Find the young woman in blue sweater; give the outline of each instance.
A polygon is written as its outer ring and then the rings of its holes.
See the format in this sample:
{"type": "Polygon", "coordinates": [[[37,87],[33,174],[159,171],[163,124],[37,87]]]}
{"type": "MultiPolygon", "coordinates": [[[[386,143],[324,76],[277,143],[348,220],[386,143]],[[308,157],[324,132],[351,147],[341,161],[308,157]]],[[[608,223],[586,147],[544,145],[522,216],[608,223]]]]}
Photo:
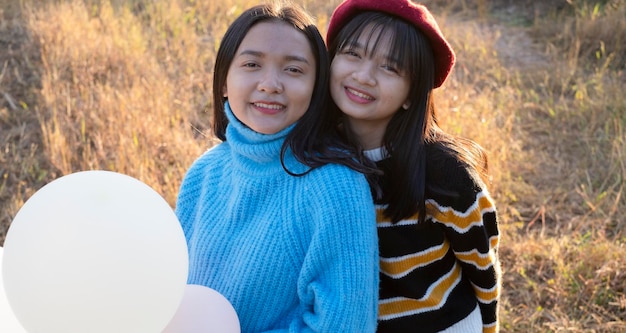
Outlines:
{"type": "Polygon", "coordinates": [[[377,205],[381,272],[378,332],[436,332],[457,333],[496,332],[498,327],[499,270],[497,252],[499,236],[495,206],[486,186],[486,157],[481,148],[472,141],[445,133],[438,125],[431,91],[443,84],[455,61],[455,55],[427,8],[407,0],[346,0],[338,6],[331,17],[327,37],[331,59],[331,96],[345,116],[342,127],[347,137],[362,151],[364,158],[376,163],[382,175],[372,181],[377,205]]]}
{"type": "Polygon", "coordinates": [[[244,11],[226,31],[216,57],[213,85],[213,131],[223,141],[198,158],[185,175],[176,204],[176,212],[186,236],[190,260],[188,283],[202,285],[215,289],[229,300],[237,312],[243,332],[374,332],[376,325],[378,282],[378,256],[374,206],[367,181],[360,171],[368,171],[355,161],[355,155],[339,138],[334,125],[340,115],[327,112],[329,75],[329,60],[323,40],[309,15],[297,7],[262,5],[244,11]]]}

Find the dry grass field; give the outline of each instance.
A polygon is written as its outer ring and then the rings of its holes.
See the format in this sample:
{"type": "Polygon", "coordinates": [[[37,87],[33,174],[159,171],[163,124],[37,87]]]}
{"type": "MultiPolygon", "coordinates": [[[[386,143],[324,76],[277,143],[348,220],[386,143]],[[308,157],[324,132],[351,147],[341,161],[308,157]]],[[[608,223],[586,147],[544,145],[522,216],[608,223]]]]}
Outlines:
{"type": "MultiPolygon", "coordinates": [[[[491,191],[497,201],[502,235],[500,251],[504,273],[501,318],[502,332],[626,332],[626,88],[626,3],[622,0],[426,0],[459,57],[452,77],[436,94],[442,126],[449,131],[475,139],[489,151],[492,179],[491,191]]],[[[153,187],[173,206],[184,171],[197,156],[215,142],[210,133],[211,79],[214,55],[226,26],[245,8],[259,1],[139,0],[0,0],[0,246],[15,214],[31,195],[53,179],[79,170],[106,169],[133,176],[153,187]]],[[[314,14],[323,33],[337,0],[296,0],[314,14]]]]}

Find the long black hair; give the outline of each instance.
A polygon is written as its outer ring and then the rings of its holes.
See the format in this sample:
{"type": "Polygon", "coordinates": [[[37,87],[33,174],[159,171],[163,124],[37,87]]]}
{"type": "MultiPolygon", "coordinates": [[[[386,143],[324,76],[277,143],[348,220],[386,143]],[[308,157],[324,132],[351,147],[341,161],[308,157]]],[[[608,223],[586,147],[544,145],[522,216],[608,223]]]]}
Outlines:
{"type": "Polygon", "coordinates": [[[218,50],[214,67],[213,88],[213,133],[222,141],[226,140],[225,132],[228,124],[224,109],[226,99],[223,95],[223,91],[230,66],[238,48],[250,29],[258,23],[272,21],[287,23],[304,34],[308,41],[316,62],[316,75],[315,84],[310,104],[307,110],[287,136],[283,145],[280,158],[282,162],[286,151],[289,147],[297,159],[310,167],[307,172],[300,174],[294,174],[283,165],[286,171],[292,175],[302,175],[315,168],[328,163],[338,163],[346,165],[358,171],[368,173],[374,170],[358,162],[353,148],[341,138],[337,130],[337,125],[341,116],[341,112],[337,110],[329,110],[329,85],[330,61],[324,41],[312,18],[301,8],[295,5],[275,2],[252,7],[241,14],[229,27],[223,37],[218,50]]]}
{"type": "MultiPolygon", "coordinates": [[[[331,58],[344,48],[353,46],[362,34],[367,34],[368,45],[364,45],[364,50],[377,50],[378,43],[384,38],[392,37],[388,52],[400,68],[410,78],[409,103],[407,110],[402,108],[395,112],[388,124],[383,139],[383,144],[389,155],[388,160],[390,172],[386,177],[388,191],[384,192],[388,205],[383,213],[394,222],[417,215],[422,220],[426,217],[425,204],[427,191],[444,192],[448,189],[439,188],[427,178],[427,165],[434,164],[447,158],[454,158],[467,167],[472,175],[486,176],[487,168],[487,160],[482,148],[472,141],[445,133],[438,125],[432,95],[434,84],[434,60],[431,46],[427,38],[411,24],[399,18],[378,12],[367,11],[355,15],[339,32],[328,47],[331,58]]],[[[358,148],[358,144],[348,125],[343,128],[349,140],[358,148]]]]}

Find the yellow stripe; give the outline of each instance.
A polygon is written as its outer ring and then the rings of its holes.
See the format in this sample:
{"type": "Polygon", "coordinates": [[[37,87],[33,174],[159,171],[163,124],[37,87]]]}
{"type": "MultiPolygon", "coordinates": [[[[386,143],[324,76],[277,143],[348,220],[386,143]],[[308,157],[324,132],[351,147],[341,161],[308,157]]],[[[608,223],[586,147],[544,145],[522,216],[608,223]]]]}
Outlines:
{"type": "Polygon", "coordinates": [[[420,299],[414,299],[400,298],[387,301],[383,300],[379,303],[379,317],[383,317],[405,313],[406,312],[416,311],[422,312],[429,311],[433,308],[437,308],[440,304],[444,302],[444,296],[446,295],[447,291],[451,289],[459,278],[461,273],[460,265],[456,265],[450,275],[441,281],[431,289],[431,292],[420,299]]]}
{"type": "Polygon", "coordinates": [[[418,267],[426,265],[442,258],[443,258],[450,248],[449,244],[446,240],[440,247],[434,247],[427,250],[416,253],[406,258],[396,260],[393,258],[381,258],[380,265],[381,271],[387,275],[394,277],[398,277],[403,276],[418,267]]]}
{"type": "Polygon", "coordinates": [[[474,290],[477,297],[481,303],[483,303],[487,304],[497,300],[499,293],[499,287],[497,284],[495,287],[489,290],[481,289],[475,286],[474,285],[474,290]]]}
{"type": "Polygon", "coordinates": [[[497,331],[497,327],[496,323],[491,324],[493,325],[487,326],[483,326],[483,333],[496,333],[497,331]]]}
{"type": "Polygon", "coordinates": [[[460,253],[456,253],[456,257],[460,260],[467,263],[472,264],[483,270],[491,266],[495,260],[494,256],[492,251],[487,255],[484,258],[478,251],[474,250],[475,251],[460,253]]]}
{"type": "Polygon", "coordinates": [[[432,215],[435,220],[445,224],[450,224],[464,230],[469,228],[472,223],[482,222],[482,211],[486,209],[493,208],[493,203],[489,197],[481,196],[478,200],[478,205],[474,205],[472,210],[465,213],[456,211],[449,207],[439,207],[431,201],[427,202],[427,211],[432,215]]]}
{"type": "Polygon", "coordinates": [[[481,195],[480,194],[479,201],[479,205],[478,203],[479,210],[491,209],[492,211],[494,208],[494,203],[490,197],[489,196],[481,195]]]}
{"type": "Polygon", "coordinates": [[[384,214],[384,208],[382,207],[376,209],[376,221],[379,222],[386,222],[387,219],[384,214]]]}
{"type": "Polygon", "coordinates": [[[490,248],[493,249],[498,247],[499,243],[499,236],[497,235],[490,237],[490,248]]]}
{"type": "Polygon", "coordinates": [[[477,209],[471,210],[468,215],[463,216],[459,213],[452,209],[448,209],[444,211],[437,209],[433,209],[433,218],[438,221],[445,224],[451,224],[465,230],[470,227],[473,222],[482,221],[482,216],[481,211],[477,209]]]}

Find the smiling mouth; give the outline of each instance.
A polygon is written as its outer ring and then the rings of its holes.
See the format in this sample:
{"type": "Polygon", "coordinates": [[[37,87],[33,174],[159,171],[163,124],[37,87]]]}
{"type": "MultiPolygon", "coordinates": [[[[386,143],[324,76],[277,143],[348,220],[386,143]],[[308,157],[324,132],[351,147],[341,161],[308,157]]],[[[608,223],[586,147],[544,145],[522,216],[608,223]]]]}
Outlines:
{"type": "Polygon", "coordinates": [[[255,102],[251,104],[260,112],[266,114],[275,114],[279,112],[280,112],[286,108],[285,105],[276,103],[255,102]]]}
{"type": "Polygon", "coordinates": [[[375,98],[369,95],[356,90],[348,87],[345,87],[346,92],[347,92],[349,97],[357,102],[364,103],[369,102],[375,100],[375,98]]]}
{"type": "Polygon", "coordinates": [[[258,103],[253,103],[254,105],[255,106],[259,108],[268,109],[279,110],[284,108],[284,106],[279,104],[258,103]]]}

